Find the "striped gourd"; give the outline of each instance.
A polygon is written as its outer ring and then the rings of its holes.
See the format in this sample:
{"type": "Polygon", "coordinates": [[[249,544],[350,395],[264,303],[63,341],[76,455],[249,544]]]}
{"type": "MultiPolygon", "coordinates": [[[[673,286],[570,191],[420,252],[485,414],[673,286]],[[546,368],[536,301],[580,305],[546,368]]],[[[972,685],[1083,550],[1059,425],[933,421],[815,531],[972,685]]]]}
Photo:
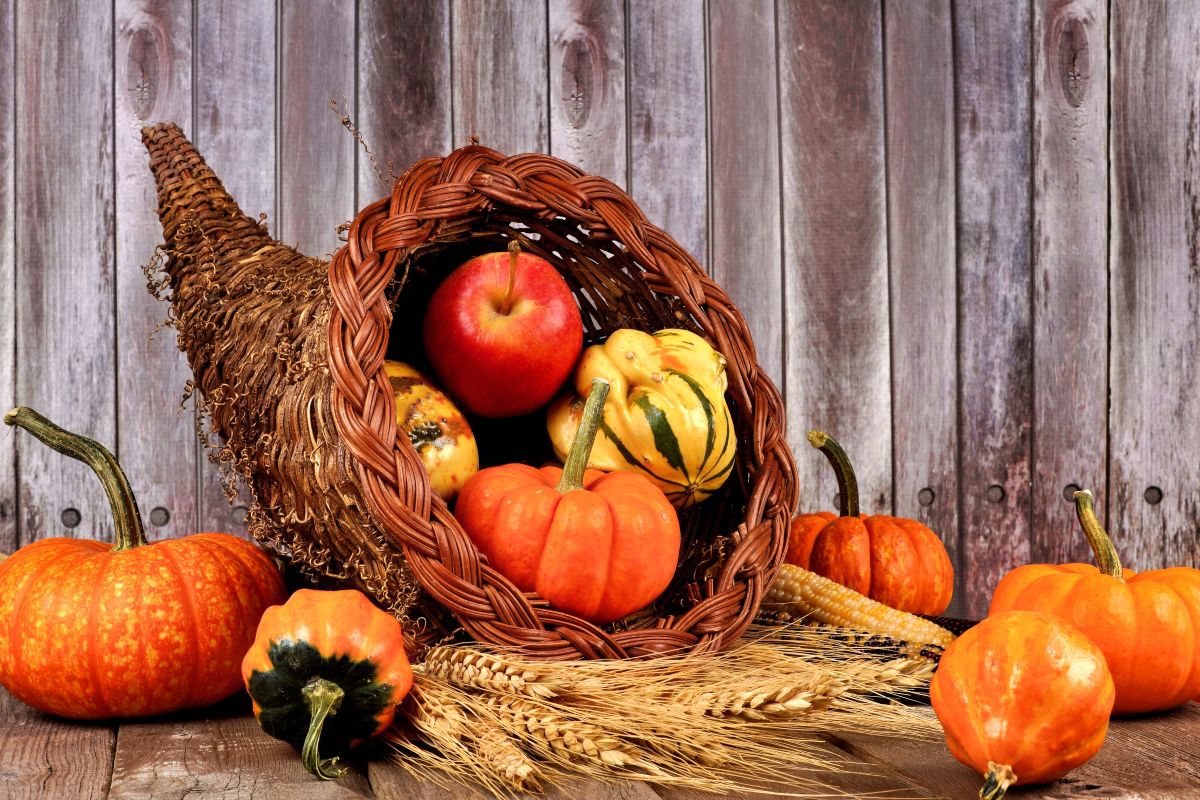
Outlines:
{"type": "Polygon", "coordinates": [[[605,343],[586,349],[574,374],[573,391],[550,406],[548,428],[557,455],[564,459],[579,423],[585,397],[594,377],[606,379],[612,387],[588,466],[606,471],[628,470],[642,473],[654,481],[678,509],[701,503],[724,483],[733,469],[737,438],[724,396],[727,385],[724,357],[696,334],[680,329],[666,329],[653,334],[623,328],[613,333],[605,343]]]}

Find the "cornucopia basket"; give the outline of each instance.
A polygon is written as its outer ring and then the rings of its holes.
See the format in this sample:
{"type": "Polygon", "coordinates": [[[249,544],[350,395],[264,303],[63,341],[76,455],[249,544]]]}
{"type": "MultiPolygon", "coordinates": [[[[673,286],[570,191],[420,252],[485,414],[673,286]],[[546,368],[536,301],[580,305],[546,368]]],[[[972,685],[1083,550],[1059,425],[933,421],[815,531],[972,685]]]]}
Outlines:
{"type": "Polygon", "coordinates": [[[518,648],[529,657],[553,659],[630,658],[665,652],[718,651],[732,644],[751,622],[785,552],[788,524],[796,502],[796,470],[785,440],[781,396],[757,363],[747,324],[730,299],[668,235],[649,223],[627,194],[610,182],[545,154],[506,156],[476,144],[417,163],[395,182],[390,195],[361,210],[331,262],[309,257],[270,238],[264,225],[244,215],[177,125],[163,124],[142,130],[156,182],[165,247],[164,277],[151,285],[168,291],[180,347],[187,354],[211,427],[202,432],[231,471],[244,479],[252,499],[248,525],[255,538],[278,546],[310,573],[356,584],[403,619],[416,647],[447,632],[436,617],[447,608],[469,635],[482,642],[518,648]],[[739,444],[734,474],[718,494],[680,516],[685,541],[675,582],[651,609],[603,628],[549,607],[538,596],[522,592],[483,560],[442,500],[432,492],[420,459],[397,425],[392,391],[383,370],[384,357],[397,351],[413,357],[427,291],[469,254],[502,247],[512,238],[556,266],[571,287],[582,311],[585,345],[601,342],[617,328],[687,328],[703,336],[727,359],[728,399],[739,444]]]}

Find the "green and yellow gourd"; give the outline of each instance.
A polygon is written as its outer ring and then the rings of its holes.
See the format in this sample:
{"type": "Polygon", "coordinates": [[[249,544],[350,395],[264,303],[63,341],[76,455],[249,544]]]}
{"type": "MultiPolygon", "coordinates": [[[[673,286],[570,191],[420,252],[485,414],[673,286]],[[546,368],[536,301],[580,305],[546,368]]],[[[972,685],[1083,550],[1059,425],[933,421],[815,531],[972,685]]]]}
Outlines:
{"type": "Polygon", "coordinates": [[[547,427],[557,456],[564,460],[580,423],[585,400],[594,378],[603,378],[612,386],[588,466],[605,471],[628,470],[644,474],[660,487],[676,508],[686,508],[704,501],[724,483],[733,469],[737,437],[724,395],[726,390],[725,358],[694,332],[669,328],[650,334],[629,328],[615,331],[605,343],[586,348],[573,376],[573,390],[550,406],[547,427]]]}

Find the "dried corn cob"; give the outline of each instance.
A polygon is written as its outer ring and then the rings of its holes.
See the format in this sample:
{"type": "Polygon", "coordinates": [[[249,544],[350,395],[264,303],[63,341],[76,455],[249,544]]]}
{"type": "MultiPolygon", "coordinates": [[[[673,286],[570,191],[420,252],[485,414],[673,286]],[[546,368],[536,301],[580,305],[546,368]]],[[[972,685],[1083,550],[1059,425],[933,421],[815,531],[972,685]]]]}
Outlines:
{"type": "Polygon", "coordinates": [[[879,633],[902,640],[946,647],[955,637],[951,632],[929,621],[908,613],[891,608],[821,576],[792,564],[783,564],[765,599],[766,606],[783,606],[787,610],[823,623],[879,633]]]}

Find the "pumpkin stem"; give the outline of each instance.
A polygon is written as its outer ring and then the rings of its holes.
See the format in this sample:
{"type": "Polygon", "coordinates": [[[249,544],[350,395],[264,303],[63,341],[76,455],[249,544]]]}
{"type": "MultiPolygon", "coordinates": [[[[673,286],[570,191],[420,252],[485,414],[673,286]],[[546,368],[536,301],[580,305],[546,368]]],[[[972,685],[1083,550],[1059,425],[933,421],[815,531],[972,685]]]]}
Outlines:
{"type": "Polygon", "coordinates": [[[560,494],[583,488],[583,478],[602,417],[605,403],[610,387],[608,381],[602,378],[594,378],[582,414],[580,423],[570,448],[557,489],[560,494]]]}
{"type": "Polygon", "coordinates": [[[1077,516],[1095,556],[1101,573],[1121,579],[1123,575],[1123,570],[1113,542],[1099,521],[1095,513],[1092,493],[1088,490],[1082,490],[1074,493],[1077,516]]]}
{"type": "Polygon", "coordinates": [[[100,480],[109,500],[115,526],[115,551],[125,550],[147,544],[136,501],[124,472],[110,451],[95,441],[62,429],[32,409],[23,406],[12,409],[2,418],[5,424],[23,429],[56,451],[87,464],[100,480]]]}
{"type": "Polygon", "coordinates": [[[506,293],[500,309],[500,314],[507,315],[510,313],[512,306],[512,296],[515,286],[515,278],[518,259],[521,251],[521,247],[518,240],[514,239],[508,244],[509,260],[509,272],[506,293]]]}
{"type": "Polygon", "coordinates": [[[344,690],[337,684],[324,678],[318,678],[311,681],[302,688],[301,692],[308,705],[310,713],[310,725],[302,747],[301,757],[305,767],[313,775],[324,780],[332,780],[344,776],[347,771],[347,767],[336,767],[339,758],[321,759],[318,749],[324,722],[328,716],[335,715],[344,697],[344,690]]]}
{"type": "Polygon", "coordinates": [[[839,516],[859,516],[860,512],[859,495],[857,479],[849,459],[845,452],[833,437],[819,430],[812,430],[807,435],[810,444],[824,454],[834,470],[839,490],[839,516]]]}
{"type": "Polygon", "coordinates": [[[999,800],[1005,796],[1007,789],[1015,783],[1018,779],[1010,766],[989,762],[984,784],[979,793],[980,800],[999,800]]]}

